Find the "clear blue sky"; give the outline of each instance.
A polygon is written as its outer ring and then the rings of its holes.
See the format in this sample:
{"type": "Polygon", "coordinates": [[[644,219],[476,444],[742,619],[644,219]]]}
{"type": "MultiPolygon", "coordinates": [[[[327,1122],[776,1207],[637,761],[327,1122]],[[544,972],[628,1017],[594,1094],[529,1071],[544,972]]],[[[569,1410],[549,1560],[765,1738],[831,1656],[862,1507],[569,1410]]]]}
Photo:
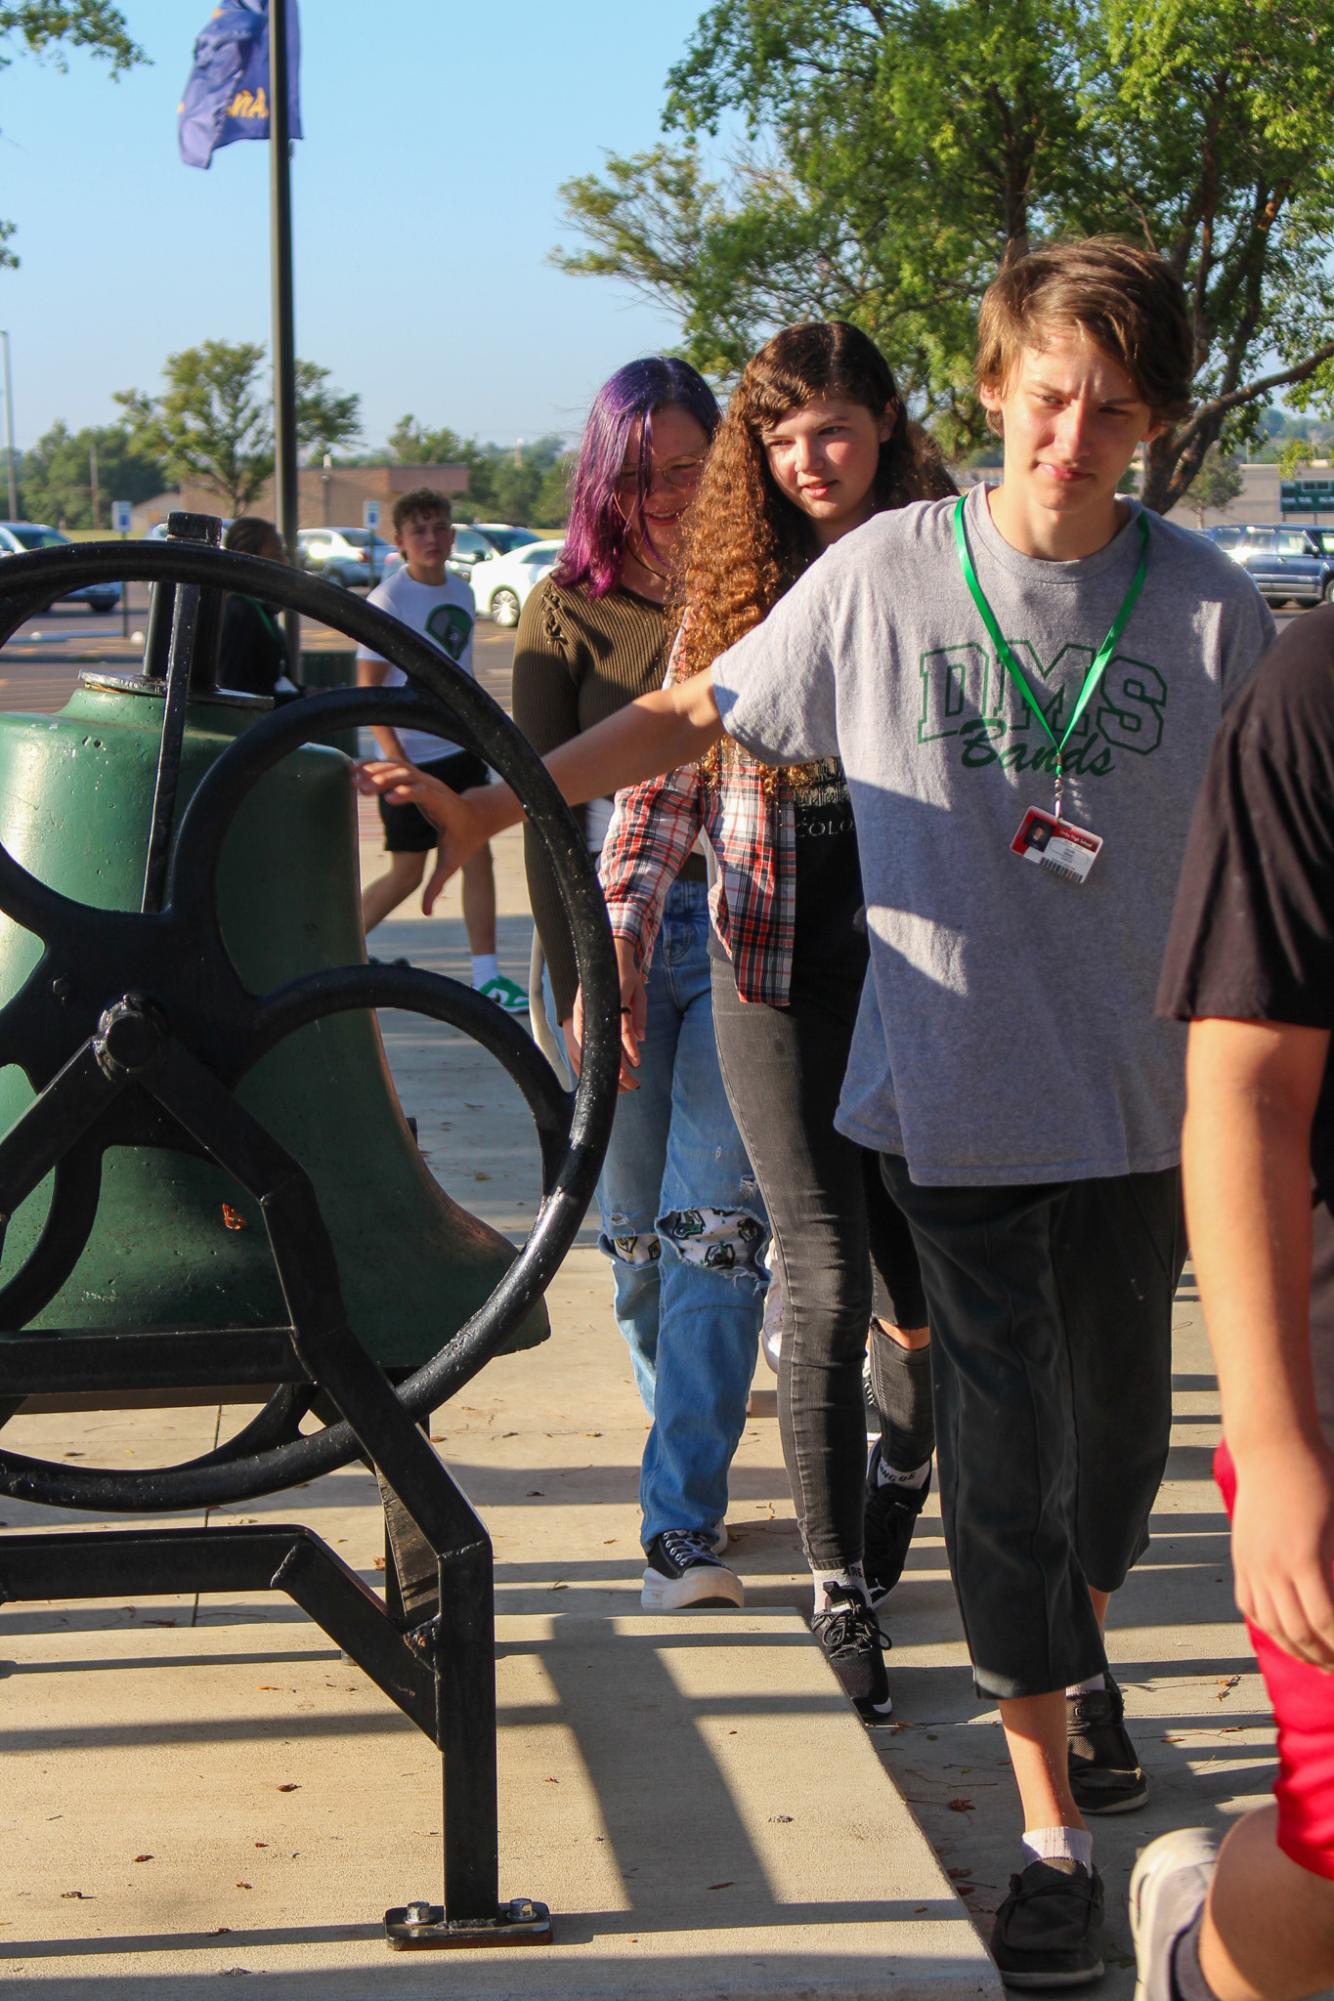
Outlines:
{"type": "MultiPolygon", "coordinates": [[[[673,320],[607,280],[566,278],[545,261],[551,246],[569,238],[555,194],[562,180],[600,167],[604,150],[629,152],[655,143],[666,69],[684,50],[703,1],[630,8],[623,0],[511,0],[499,7],[458,0],[301,0],[303,140],[295,150],[293,177],[297,353],[330,369],[337,388],[360,393],[366,446],[379,445],[402,413],[496,442],[577,429],[593,389],[617,364],[674,340],[673,320]]],[[[113,421],[115,389],[158,389],[165,355],[208,338],[269,340],[267,144],[240,142],[217,153],[207,173],[182,165],[176,147],[176,107],[210,0],[119,0],[130,29],[153,63],[112,81],[104,65],[74,51],[67,75],[23,57],[0,74],[0,215],[16,223],[20,269],[0,272],[0,324],[11,332],[16,443],[29,446],[59,417],[72,427],[113,421]]]]}

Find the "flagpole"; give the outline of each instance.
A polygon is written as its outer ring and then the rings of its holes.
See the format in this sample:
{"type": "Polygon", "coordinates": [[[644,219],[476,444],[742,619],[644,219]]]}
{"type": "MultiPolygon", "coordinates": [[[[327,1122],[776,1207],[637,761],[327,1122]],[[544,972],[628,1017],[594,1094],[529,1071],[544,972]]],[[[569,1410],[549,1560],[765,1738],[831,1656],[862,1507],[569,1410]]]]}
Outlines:
{"type": "MultiPolygon", "coordinates": [[[[288,0],[269,0],[269,89],[272,333],[274,384],[275,490],[277,522],[290,561],[295,560],[298,519],[298,480],[290,175],[289,56],[287,37],[288,0]]],[[[290,610],[283,615],[293,680],[300,681],[300,617],[290,610]]]]}

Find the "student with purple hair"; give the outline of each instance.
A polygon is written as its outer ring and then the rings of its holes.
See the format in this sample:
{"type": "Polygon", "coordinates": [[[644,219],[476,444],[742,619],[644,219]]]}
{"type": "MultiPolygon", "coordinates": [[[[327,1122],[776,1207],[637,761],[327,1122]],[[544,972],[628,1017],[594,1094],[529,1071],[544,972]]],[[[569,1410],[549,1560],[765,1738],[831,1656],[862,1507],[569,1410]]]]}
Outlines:
{"type": "MultiPolygon", "coordinates": [[[[722,1086],[712,1020],[706,873],[702,856],[693,856],[669,894],[647,993],[647,1025],[634,1082],[623,1088],[599,1188],[600,1246],[612,1264],[616,1313],[651,1424],[640,1474],[646,1568],[641,1602],[649,1609],[742,1604],[741,1580],[722,1562],[728,1469],[743,1428],[763,1306],[768,1220],[722,1086]]],[[[664,607],[682,522],[695,494],[720,411],[705,381],[682,361],[654,356],[624,365],[599,389],[588,418],[573,480],[571,513],[562,560],[525,605],[515,639],[513,718],[543,756],[663,683],[675,627],[664,607]]],[[[578,975],[551,865],[531,835],[525,835],[530,902],[548,968],[551,1005],[573,1067],[578,1067],[572,1025],[578,975]]],[[[611,813],[610,795],[582,808],[591,853],[598,855],[611,813]]]]}

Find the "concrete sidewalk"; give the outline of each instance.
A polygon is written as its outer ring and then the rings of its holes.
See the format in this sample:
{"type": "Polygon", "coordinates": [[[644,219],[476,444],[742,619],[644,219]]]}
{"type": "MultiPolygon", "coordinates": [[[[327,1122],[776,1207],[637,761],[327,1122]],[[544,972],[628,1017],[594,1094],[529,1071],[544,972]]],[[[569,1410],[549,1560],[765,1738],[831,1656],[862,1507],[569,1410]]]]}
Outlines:
{"type": "MultiPolygon", "coordinates": [[[[731,1558],[747,1584],[746,1612],[677,1618],[641,1614],[636,1481],[646,1424],[609,1310],[607,1274],[587,1228],[550,1294],[555,1336],[543,1349],[495,1363],[438,1417],[432,1434],[493,1531],[500,1617],[502,1891],[551,1903],[557,1944],[519,1952],[391,1956],[379,1936],[383,1907],[439,1893],[439,1760],[420,1736],[285,1599],[31,1605],[0,1611],[6,1781],[0,1801],[9,1890],[0,1919],[0,1974],[9,1992],[37,1997],[194,1997],[228,1974],[277,2001],[393,1995],[516,1996],[995,1996],[1001,1991],[979,1940],[1015,1863],[1017,1813],[994,1710],[972,1695],[933,1499],[889,1611],[896,1723],[868,1734],[844,1704],[801,1619],[809,1600],[782,1469],[771,1379],[762,1374],[731,1484],[731,1558]]],[[[1178,1315],[1177,1434],[1151,1551],[1122,1596],[1111,1646],[1154,1793],[1148,1811],[1098,1826],[1114,1946],[1100,1996],[1127,2001],[1134,1983],[1122,1910],[1132,1856],[1156,1831],[1248,1805],[1266,1790],[1273,1746],[1261,1688],[1231,1607],[1225,1526],[1207,1473],[1217,1409],[1195,1301],[1185,1292],[1178,1315]]],[[[520,1100],[475,1047],[412,1017],[384,1019],[399,1090],[433,1166],[458,1200],[515,1235],[537,1200],[536,1150],[520,1100]]],[[[5,1444],[94,1463],[174,1461],[206,1449],[238,1413],[199,1411],[16,1420],[5,1444]]],[[[372,1582],[382,1539],[371,1477],[354,1467],[231,1518],[308,1521],[372,1582]]],[[[375,934],[375,950],[467,977],[455,897],[431,922],[404,913],[375,934]]],[[[503,971],[524,977],[529,937],[516,834],[497,843],[503,971]]],[[[67,1518],[0,1500],[0,1522],[67,1525],[67,1518]]]]}

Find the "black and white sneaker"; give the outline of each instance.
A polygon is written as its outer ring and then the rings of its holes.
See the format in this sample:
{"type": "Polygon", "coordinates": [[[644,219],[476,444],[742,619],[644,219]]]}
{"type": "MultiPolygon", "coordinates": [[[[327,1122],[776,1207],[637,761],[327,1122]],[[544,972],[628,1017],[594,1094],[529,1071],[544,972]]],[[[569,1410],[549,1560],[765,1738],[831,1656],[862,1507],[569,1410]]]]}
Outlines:
{"type": "Polygon", "coordinates": [[[893,1589],[901,1577],[912,1538],[931,1486],[931,1471],[917,1488],[898,1482],[880,1483],[878,1474],[883,1446],[878,1437],[870,1451],[865,1487],[863,1533],[863,1561],[871,1604],[878,1605],[893,1589]]]}
{"type": "Polygon", "coordinates": [[[840,1584],[826,1586],[828,1609],[815,1613],[811,1628],[843,1689],[864,1721],[871,1724],[889,1721],[893,1707],[882,1653],[889,1643],[866,1600],[840,1584]]]}
{"type": "Polygon", "coordinates": [[[647,1565],[642,1579],[641,1606],[647,1610],[723,1607],[738,1608],[745,1602],[741,1579],[718,1558],[713,1531],[668,1529],[653,1538],[646,1551],[647,1565]]]}

